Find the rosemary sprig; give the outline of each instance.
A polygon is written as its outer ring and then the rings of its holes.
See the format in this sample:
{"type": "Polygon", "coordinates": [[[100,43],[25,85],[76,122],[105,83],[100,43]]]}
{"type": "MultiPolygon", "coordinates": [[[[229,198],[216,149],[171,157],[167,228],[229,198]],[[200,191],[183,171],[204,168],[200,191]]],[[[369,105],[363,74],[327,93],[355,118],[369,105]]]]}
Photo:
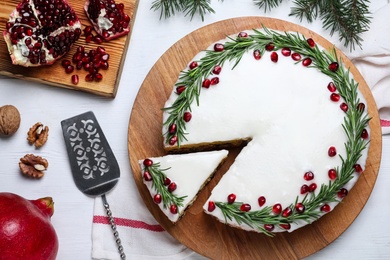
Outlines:
{"type": "Polygon", "coordinates": [[[152,177],[152,187],[156,192],[156,193],[161,195],[164,209],[169,208],[170,205],[175,205],[178,207],[183,207],[183,202],[184,200],[187,196],[178,197],[177,195],[169,191],[166,185],[164,185],[164,182],[167,176],[164,172],[170,168],[165,169],[161,169],[160,167],[160,163],[154,163],[153,165],[146,167],[145,167],[144,171],[148,171],[152,177]]]}
{"type": "MultiPolygon", "coordinates": [[[[231,61],[237,66],[243,55],[249,51],[258,50],[263,54],[267,45],[271,43],[276,50],[286,47],[304,56],[312,59],[311,68],[317,69],[331,78],[340,94],[345,101],[349,108],[345,116],[342,126],[347,137],[345,145],[347,155],[345,159],[341,156],[342,165],[336,169],[338,176],[335,180],[321,186],[317,195],[311,193],[303,198],[300,203],[304,204],[305,212],[297,212],[295,206],[299,200],[298,195],[295,202],[288,206],[292,209],[292,214],[287,217],[271,214],[271,207],[265,207],[261,210],[245,212],[240,210],[241,202],[230,204],[223,202],[215,202],[216,206],[220,208],[226,220],[234,221],[239,224],[243,223],[255,228],[268,235],[273,233],[264,229],[264,224],[270,224],[279,225],[289,223],[294,223],[300,220],[311,222],[319,218],[324,213],[319,209],[322,205],[332,202],[338,202],[337,193],[342,188],[353,178],[354,166],[361,156],[362,152],[369,143],[360,136],[370,119],[367,114],[358,108],[360,101],[357,94],[358,85],[350,75],[350,71],[341,66],[342,60],[337,55],[335,48],[329,52],[320,49],[317,45],[311,47],[305,37],[299,34],[275,32],[263,27],[263,31],[255,30],[246,37],[229,38],[224,44],[224,50],[220,52],[209,50],[205,51],[205,56],[198,60],[198,65],[195,69],[182,71],[176,86],[186,86],[185,90],[181,93],[171,107],[164,108],[170,115],[164,124],[169,126],[176,123],[177,127],[178,146],[185,138],[185,123],[182,118],[184,111],[191,111],[191,104],[195,100],[199,106],[199,97],[203,80],[211,75],[215,65],[223,66],[224,62],[231,61]],[[329,65],[336,62],[340,65],[337,71],[330,70],[329,65]]],[[[166,132],[167,141],[174,135],[166,132]]]]}

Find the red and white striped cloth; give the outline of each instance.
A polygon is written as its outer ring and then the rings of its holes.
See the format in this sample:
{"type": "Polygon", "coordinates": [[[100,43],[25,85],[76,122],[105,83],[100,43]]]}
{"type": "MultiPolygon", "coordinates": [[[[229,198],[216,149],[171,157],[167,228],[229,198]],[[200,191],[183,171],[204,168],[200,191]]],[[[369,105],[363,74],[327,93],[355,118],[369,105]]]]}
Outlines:
{"type": "MultiPolygon", "coordinates": [[[[145,206],[134,183],[131,174],[122,174],[119,184],[107,197],[114,215],[115,219],[125,252],[129,259],[183,259],[191,255],[191,259],[199,259],[203,258],[179,243],[156,222],[145,206]]],[[[353,62],[363,75],[372,91],[378,107],[381,120],[382,134],[390,134],[390,24],[387,19],[390,12],[390,4],[374,12],[370,30],[363,35],[364,42],[362,48],[351,52],[340,43],[336,44],[353,62]]],[[[92,237],[93,243],[92,257],[98,259],[119,259],[118,251],[113,236],[101,199],[97,198],[95,202],[92,237]]]]}

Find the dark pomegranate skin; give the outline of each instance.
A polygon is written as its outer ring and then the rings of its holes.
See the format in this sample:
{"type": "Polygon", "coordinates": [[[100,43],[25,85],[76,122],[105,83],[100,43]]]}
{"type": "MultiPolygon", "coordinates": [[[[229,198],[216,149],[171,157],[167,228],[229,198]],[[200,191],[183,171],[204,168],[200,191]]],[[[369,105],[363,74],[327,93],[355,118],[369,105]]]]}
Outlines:
{"type": "Polygon", "coordinates": [[[4,192],[0,192],[0,259],[3,260],[54,260],[57,255],[59,245],[57,236],[54,228],[51,223],[50,219],[54,212],[52,197],[48,197],[35,200],[28,200],[16,194],[4,192]]]}

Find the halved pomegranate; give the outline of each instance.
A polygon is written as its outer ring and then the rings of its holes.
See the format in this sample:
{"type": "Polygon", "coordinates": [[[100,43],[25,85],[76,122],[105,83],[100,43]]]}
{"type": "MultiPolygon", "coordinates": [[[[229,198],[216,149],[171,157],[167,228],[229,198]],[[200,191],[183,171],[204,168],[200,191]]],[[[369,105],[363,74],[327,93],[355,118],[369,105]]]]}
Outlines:
{"type": "Polygon", "coordinates": [[[34,66],[48,65],[52,64],[70,50],[73,43],[77,41],[81,34],[81,24],[75,12],[66,0],[22,0],[10,15],[9,20],[6,24],[6,28],[3,33],[13,64],[27,67],[34,66]]]}
{"type": "Polygon", "coordinates": [[[122,3],[116,4],[114,0],[87,0],[84,7],[86,14],[93,26],[96,32],[101,36],[107,41],[123,36],[128,34],[130,30],[130,16],[124,13],[124,4],[122,3]]]}

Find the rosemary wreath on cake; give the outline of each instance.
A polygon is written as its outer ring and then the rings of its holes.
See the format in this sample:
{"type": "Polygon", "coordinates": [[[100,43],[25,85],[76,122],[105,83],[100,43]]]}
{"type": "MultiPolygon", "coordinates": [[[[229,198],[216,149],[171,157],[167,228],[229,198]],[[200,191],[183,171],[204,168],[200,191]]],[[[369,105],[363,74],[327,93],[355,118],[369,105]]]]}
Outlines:
{"type": "MultiPolygon", "coordinates": [[[[272,206],[266,206],[259,210],[252,211],[249,205],[242,202],[235,201],[235,198],[228,198],[228,202],[211,202],[208,209],[213,210],[217,207],[221,210],[225,218],[225,222],[234,221],[238,224],[245,224],[272,237],[275,226],[286,230],[290,229],[292,223],[303,220],[310,223],[331,210],[329,203],[341,201],[349,192],[344,187],[352,179],[355,172],[361,173],[363,168],[357,163],[368,143],[368,134],[366,129],[369,119],[364,103],[360,102],[357,91],[358,83],[350,76],[350,71],[342,66],[342,60],[338,56],[334,48],[328,52],[319,48],[312,38],[306,38],[302,35],[287,32],[283,33],[273,31],[263,27],[263,31],[253,29],[253,33],[242,32],[236,37],[229,37],[225,43],[216,43],[213,49],[205,51],[205,55],[198,60],[190,63],[188,70],[182,71],[176,84],[176,92],[178,96],[171,106],[164,109],[169,115],[164,124],[169,130],[164,134],[167,144],[180,146],[181,142],[186,139],[186,124],[191,118],[191,105],[195,101],[198,106],[202,87],[210,83],[208,77],[213,74],[218,74],[226,61],[230,61],[234,64],[233,68],[239,64],[242,57],[245,53],[252,52],[256,59],[260,59],[266,51],[274,52],[278,50],[294,52],[295,56],[291,56],[296,62],[313,69],[317,69],[331,78],[332,82],[328,86],[332,93],[330,98],[336,101],[343,97],[344,101],[340,107],[345,113],[344,122],[342,126],[347,137],[345,145],[347,155],[345,159],[340,155],[342,163],[340,167],[329,170],[329,183],[320,185],[318,194],[311,192],[305,192],[300,194],[306,194],[301,201],[297,195],[296,200],[283,210],[279,204],[272,206]]],[[[168,204],[178,203],[168,197],[168,204]]],[[[330,156],[335,152],[330,148],[328,152],[330,156]]]]}

